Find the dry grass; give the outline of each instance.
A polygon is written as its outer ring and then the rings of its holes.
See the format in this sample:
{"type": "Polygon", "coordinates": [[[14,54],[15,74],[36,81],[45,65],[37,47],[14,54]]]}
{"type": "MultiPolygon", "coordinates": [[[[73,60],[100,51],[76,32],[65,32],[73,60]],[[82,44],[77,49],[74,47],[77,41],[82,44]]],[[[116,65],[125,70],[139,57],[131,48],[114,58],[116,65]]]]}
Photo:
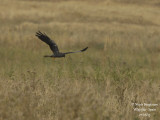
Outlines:
{"type": "Polygon", "coordinates": [[[142,3],[137,0],[133,2],[128,0],[104,0],[100,1],[82,0],[73,1],[69,0],[61,0],[60,2],[55,0],[46,1],[32,0],[28,1],[24,0],[0,0],[0,19],[1,23],[0,28],[0,69],[0,119],[3,120],[139,120],[144,119],[157,120],[160,116],[158,107],[156,112],[151,112],[151,117],[138,117],[138,113],[134,112],[131,103],[159,103],[160,101],[160,50],[160,13],[159,2],[155,0],[149,2],[145,0],[142,3]],[[47,33],[50,37],[55,39],[61,51],[67,51],[80,49],[89,45],[89,49],[84,53],[69,55],[65,58],[53,60],[51,59],[45,59],[41,56],[51,53],[47,45],[38,40],[34,35],[37,30],[47,33]]]}

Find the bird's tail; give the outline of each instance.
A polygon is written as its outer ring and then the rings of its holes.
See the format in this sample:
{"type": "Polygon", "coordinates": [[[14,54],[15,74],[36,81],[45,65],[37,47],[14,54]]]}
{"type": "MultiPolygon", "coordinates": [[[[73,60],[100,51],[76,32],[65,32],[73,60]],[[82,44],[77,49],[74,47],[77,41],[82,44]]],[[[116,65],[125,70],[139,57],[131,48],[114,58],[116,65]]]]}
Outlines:
{"type": "Polygon", "coordinates": [[[53,57],[50,55],[46,55],[43,57],[53,57]]]}

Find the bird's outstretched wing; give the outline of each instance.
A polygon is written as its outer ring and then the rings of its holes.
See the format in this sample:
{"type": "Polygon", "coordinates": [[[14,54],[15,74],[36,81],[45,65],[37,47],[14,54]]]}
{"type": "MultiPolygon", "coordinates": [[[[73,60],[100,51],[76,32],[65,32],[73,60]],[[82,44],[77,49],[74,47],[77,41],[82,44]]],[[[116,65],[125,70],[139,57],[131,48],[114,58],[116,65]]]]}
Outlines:
{"type": "Polygon", "coordinates": [[[36,31],[36,36],[42,41],[48,44],[50,48],[54,54],[58,53],[59,51],[58,47],[55,42],[48,37],[44,32],[44,34],[39,31],[37,33],[36,31]]]}
{"type": "Polygon", "coordinates": [[[63,54],[66,54],[75,53],[79,52],[83,52],[87,50],[89,48],[87,47],[79,51],[71,52],[67,52],[63,54]]]}

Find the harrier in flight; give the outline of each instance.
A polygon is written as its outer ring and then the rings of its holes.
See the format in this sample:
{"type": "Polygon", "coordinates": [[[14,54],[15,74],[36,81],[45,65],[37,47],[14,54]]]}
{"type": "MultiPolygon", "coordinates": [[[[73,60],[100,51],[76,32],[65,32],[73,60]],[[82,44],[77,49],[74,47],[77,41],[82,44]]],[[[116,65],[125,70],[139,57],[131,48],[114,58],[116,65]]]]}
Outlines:
{"type": "Polygon", "coordinates": [[[49,45],[49,46],[53,53],[52,55],[47,55],[43,57],[52,57],[56,58],[65,57],[66,54],[75,53],[79,52],[83,52],[87,50],[89,48],[87,47],[79,51],[71,52],[62,53],[60,52],[59,51],[58,47],[55,42],[48,37],[44,32],[44,34],[39,31],[37,33],[36,31],[36,36],[42,41],[49,45]]]}

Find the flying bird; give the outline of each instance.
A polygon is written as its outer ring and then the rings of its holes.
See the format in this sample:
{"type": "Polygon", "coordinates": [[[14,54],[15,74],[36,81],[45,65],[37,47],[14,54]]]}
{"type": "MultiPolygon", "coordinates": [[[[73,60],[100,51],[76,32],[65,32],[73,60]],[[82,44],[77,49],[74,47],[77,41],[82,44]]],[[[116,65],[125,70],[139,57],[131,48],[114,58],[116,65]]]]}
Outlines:
{"type": "Polygon", "coordinates": [[[43,57],[52,57],[56,58],[65,57],[66,54],[75,53],[79,52],[83,52],[87,50],[89,48],[87,47],[79,51],[69,52],[64,52],[66,53],[59,52],[59,50],[57,44],[52,40],[44,33],[41,33],[39,30],[37,33],[36,31],[36,36],[42,41],[49,45],[49,46],[53,53],[52,55],[46,55],[43,57]]]}

